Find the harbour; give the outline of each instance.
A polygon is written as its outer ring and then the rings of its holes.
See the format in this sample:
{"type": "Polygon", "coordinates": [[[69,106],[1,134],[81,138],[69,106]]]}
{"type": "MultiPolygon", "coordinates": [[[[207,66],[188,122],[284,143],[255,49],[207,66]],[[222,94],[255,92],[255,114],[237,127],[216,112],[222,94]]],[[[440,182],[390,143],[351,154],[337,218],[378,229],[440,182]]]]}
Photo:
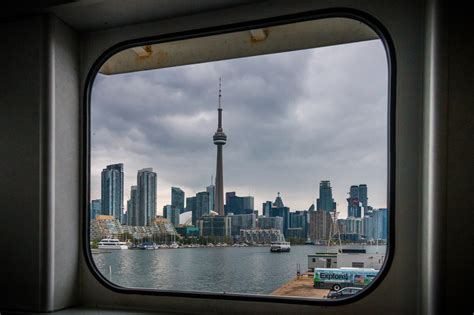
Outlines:
{"type": "Polygon", "coordinates": [[[118,250],[105,253],[94,254],[93,259],[100,272],[114,283],[128,287],[152,288],[166,290],[211,292],[220,293],[225,292],[249,294],[270,294],[296,276],[298,263],[304,269],[307,265],[307,255],[315,252],[315,246],[302,246],[292,246],[290,252],[278,253],[271,253],[269,246],[239,247],[186,248],[158,250],[118,250]]]}
{"type": "MultiPolygon", "coordinates": [[[[102,252],[97,250],[93,256],[96,264],[101,273],[115,283],[125,287],[148,288],[165,290],[211,292],[216,293],[268,294],[278,296],[294,296],[320,298],[325,298],[329,292],[329,288],[313,288],[313,273],[309,265],[315,253],[335,251],[332,247],[308,245],[293,245],[290,252],[272,253],[268,246],[254,246],[242,247],[220,246],[171,249],[145,250],[121,250],[102,252]]],[[[371,256],[375,252],[375,248],[369,247],[368,251],[371,256]]],[[[361,254],[356,252],[353,257],[358,261],[361,254]]],[[[386,250],[382,247],[378,250],[386,250]]]]}

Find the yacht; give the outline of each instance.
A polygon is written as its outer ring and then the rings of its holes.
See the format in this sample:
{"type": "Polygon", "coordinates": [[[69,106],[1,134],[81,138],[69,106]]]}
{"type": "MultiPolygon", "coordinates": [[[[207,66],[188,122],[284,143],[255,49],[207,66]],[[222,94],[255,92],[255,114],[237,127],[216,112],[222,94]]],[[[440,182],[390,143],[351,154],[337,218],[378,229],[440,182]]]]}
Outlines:
{"type": "Polygon", "coordinates": [[[180,247],[179,246],[176,242],[172,242],[174,243],[170,244],[169,248],[175,249],[180,247]]]}
{"type": "Polygon", "coordinates": [[[105,238],[107,239],[102,239],[98,244],[98,248],[101,249],[128,249],[128,246],[126,242],[122,242],[117,239],[105,238]]]}
{"type": "Polygon", "coordinates": [[[270,251],[273,252],[290,252],[290,242],[281,241],[279,242],[272,242],[271,245],[270,251]]]}

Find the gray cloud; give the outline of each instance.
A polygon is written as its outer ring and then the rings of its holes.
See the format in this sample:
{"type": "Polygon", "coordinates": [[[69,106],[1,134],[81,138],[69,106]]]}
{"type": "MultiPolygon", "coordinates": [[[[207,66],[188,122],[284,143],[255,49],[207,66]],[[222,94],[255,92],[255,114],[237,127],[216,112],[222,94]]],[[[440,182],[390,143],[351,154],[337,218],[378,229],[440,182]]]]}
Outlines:
{"type": "Polygon", "coordinates": [[[170,185],[182,186],[188,196],[205,189],[215,171],[216,149],[211,140],[217,123],[217,86],[219,75],[223,78],[224,129],[229,138],[224,150],[224,182],[226,191],[236,190],[239,195],[255,195],[255,208],[260,209],[262,201],[274,199],[279,190],[285,202],[293,210],[305,209],[316,200],[319,180],[331,179],[334,195],[343,217],[346,209],[345,196],[351,184],[367,183],[369,191],[369,203],[377,207],[386,206],[387,67],[384,49],[379,40],[358,43],[238,59],[112,76],[98,75],[93,88],[92,106],[91,197],[100,199],[100,170],[108,164],[124,162],[126,175],[125,188],[127,197],[131,185],[135,184],[137,169],[152,166],[158,174],[158,213],[165,204],[170,203],[170,185]]]}

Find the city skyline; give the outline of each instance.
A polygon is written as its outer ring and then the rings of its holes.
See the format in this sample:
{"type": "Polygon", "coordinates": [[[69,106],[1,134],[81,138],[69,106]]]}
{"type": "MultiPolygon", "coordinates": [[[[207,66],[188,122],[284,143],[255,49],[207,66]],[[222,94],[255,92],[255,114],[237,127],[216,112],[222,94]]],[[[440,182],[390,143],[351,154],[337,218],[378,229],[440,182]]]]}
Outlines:
{"type": "MultiPolygon", "coordinates": [[[[200,194],[206,193],[209,194],[208,199],[210,199],[203,202],[202,208],[211,211],[211,205],[212,195],[209,190],[210,187],[214,187],[214,185],[210,185],[204,190],[196,192],[194,195],[192,194],[185,198],[186,192],[177,186],[170,187],[171,195],[168,202],[162,207],[164,208],[171,205],[176,206],[173,195],[178,191],[182,194],[180,201],[181,208],[177,207],[180,212],[188,211],[188,201],[184,204],[184,199],[188,200],[189,198],[199,198],[200,194]],[[203,205],[208,203],[208,209],[203,205]]],[[[319,200],[327,199],[332,200],[331,203],[333,203],[331,181],[329,180],[322,180],[319,184],[319,192],[315,198],[316,203],[310,204],[306,209],[297,209],[288,204],[285,206],[289,207],[291,213],[302,211],[307,211],[311,206],[314,210],[329,211],[333,211],[333,207],[331,210],[327,210],[323,207],[320,209],[318,205],[319,200]]],[[[366,216],[367,206],[372,206],[367,201],[367,184],[360,184],[358,185],[351,185],[347,194],[349,197],[354,186],[355,187],[365,187],[365,200],[360,200],[360,206],[364,206],[365,211],[355,216],[358,217],[366,216]]],[[[259,215],[265,215],[263,209],[253,203],[254,196],[251,194],[242,197],[238,196],[236,191],[224,191],[224,194],[233,194],[232,197],[243,198],[251,198],[252,202],[250,203],[254,205],[253,210],[258,210],[259,215]]],[[[341,207],[336,209],[337,212],[341,213],[346,213],[346,215],[339,216],[339,218],[345,218],[350,216],[347,210],[341,207]]],[[[279,192],[277,192],[275,201],[282,203],[282,199],[279,192]]],[[[138,188],[136,185],[132,185],[131,188],[132,193],[129,201],[133,200],[133,190],[138,188]]],[[[263,204],[269,203],[273,205],[273,197],[268,198],[263,204]]],[[[160,214],[158,208],[156,208],[156,215],[165,216],[164,209],[160,214]]],[[[144,171],[152,171],[151,167],[137,171],[139,174],[144,171]]],[[[382,207],[372,207],[375,209],[383,209],[387,206],[382,207]]],[[[100,198],[99,200],[91,200],[91,202],[97,201],[101,202],[100,198]]],[[[115,165],[107,165],[106,168],[108,168],[115,165]]],[[[352,197],[345,199],[350,203],[349,201],[352,197]]],[[[224,205],[228,206],[228,202],[224,202],[224,205]]],[[[123,170],[123,163],[120,164],[123,170]]],[[[154,173],[156,182],[156,173],[154,173]]],[[[285,205],[276,205],[282,207],[285,205]]],[[[128,202],[124,199],[124,203],[128,202]]]]}
{"type": "Polygon", "coordinates": [[[280,192],[292,210],[304,210],[317,201],[319,181],[331,180],[335,202],[342,217],[347,213],[346,198],[350,186],[365,183],[371,187],[370,204],[378,209],[386,206],[386,146],[387,76],[385,52],[379,40],[369,42],[238,59],[149,71],[143,73],[108,76],[99,75],[94,85],[92,103],[91,166],[91,199],[99,198],[97,192],[100,188],[95,171],[109,164],[124,162],[125,200],[129,198],[129,187],[133,185],[133,172],[144,167],[153,167],[157,174],[157,211],[170,202],[169,187],[179,185],[189,196],[205,190],[211,176],[215,176],[215,151],[208,138],[215,130],[215,110],[217,102],[216,83],[222,74],[225,93],[223,97],[226,108],[226,132],[232,136],[226,146],[224,183],[226,192],[235,191],[242,195],[254,195],[257,207],[280,192]]]}

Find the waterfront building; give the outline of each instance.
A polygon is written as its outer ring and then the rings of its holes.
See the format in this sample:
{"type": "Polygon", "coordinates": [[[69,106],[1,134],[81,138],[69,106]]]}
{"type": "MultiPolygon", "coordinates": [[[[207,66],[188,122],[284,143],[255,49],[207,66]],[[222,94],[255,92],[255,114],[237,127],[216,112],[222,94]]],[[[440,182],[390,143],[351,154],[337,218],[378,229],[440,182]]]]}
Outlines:
{"type": "Polygon", "coordinates": [[[361,234],[357,233],[351,233],[345,232],[347,233],[342,233],[340,234],[340,238],[342,242],[350,242],[354,243],[361,242],[365,242],[365,240],[361,238],[361,234]]]}
{"type": "Polygon", "coordinates": [[[338,219],[337,221],[338,229],[339,233],[345,233],[346,231],[346,222],[345,224],[346,219],[338,219]]]}
{"type": "Polygon", "coordinates": [[[373,240],[375,239],[374,230],[374,220],[373,216],[371,216],[365,215],[363,218],[363,235],[364,235],[366,240],[368,241],[373,240]]]}
{"type": "Polygon", "coordinates": [[[315,241],[328,240],[331,232],[331,226],[333,223],[332,218],[330,212],[324,211],[315,211],[310,213],[309,236],[311,240],[315,241]]]}
{"type": "Polygon", "coordinates": [[[130,240],[133,242],[138,243],[144,240],[152,240],[158,243],[169,243],[176,240],[177,233],[172,224],[166,220],[158,218],[150,222],[149,226],[143,226],[121,225],[119,221],[112,216],[98,215],[95,220],[91,220],[90,227],[90,240],[98,241],[104,238],[117,238],[123,241],[130,240]]]}
{"type": "Polygon", "coordinates": [[[165,205],[163,208],[163,217],[167,219],[169,221],[175,226],[177,226],[179,223],[180,225],[179,217],[180,219],[180,213],[179,208],[175,208],[177,207],[173,205],[165,205]]]}
{"type": "Polygon", "coordinates": [[[231,236],[235,238],[241,237],[240,236],[240,230],[243,229],[252,229],[256,228],[256,218],[255,214],[251,213],[252,214],[233,214],[231,213],[228,215],[231,219],[231,236]]]}
{"type": "Polygon", "coordinates": [[[260,229],[276,229],[282,232],[280,233],[283,234],[283,218],[281,217],[273,217],[259,216],[257,222],[257,227],[260,229]]]}
{"type": "Polygon", "coordinates": [[[303,240],[306,240],[306,234],[304,229],[300,227],[296,227],[298,228],[288,228],[287,235],[284,237],[289,238],[295,238],[303,240]]]}
{"type": "Polygon", "coordinates": [[[320,182],[319,191],[319,198],[317,198],[316,203],[316,210],[321,211],[332,212],[336,210],[336,204],[333,198],[332,192],[332,188],[330,184],[330,181],[326,180],[320,182]]]}
{"type": "Polygon", "coordinates": [[[198,228],[201,236],[206,237],[210,236],[215,237],[229,237],[231,234],[231,218],[228,216],[213,216],[205,215],[196,221],[196,225],[198,228]]]}
{"type": "Polygon", "coordinates": [[[144,168],[146,169],[139,170],[137,174],[137,183],[138,205],[136,213],[137,217],[136,221],[138,226],[145,226],[155,221],[156,215],[156,207],[157,179],[157,175],[152,168],[144,168]]]}
{"type": "Polygon", "coordinates": [[[178,234],[179,234],[183,237],[198,237],[199,235],[199,230],[197,227],[191,226],[184,226],[180,225],[180,226],[175,227],[176,230],[178,234]]]}
{"type": "Polygon", "coordinates": [[[94,199],[96,200],[92,200],[91,203],[90,210],[91,208],[90,219],[92,220],[96,218],[96,216],[101,214],[101,200],[99,199],[94,199]]]}
{"type": "Polygon", "coordinates": [[[221,79],[219,79],[219,93],[218,116],[218,127],[213,137],[213,141],[217,148],[216,174],[215,187],[214,205],[214,209],[220,216],[224,216],[224,194],[223,171],[223,147],[226,143],[227,137],[223,131],[222,124],[222,118],[221,95],[221,79]]]}
{"type": "MultiPolygon", "coordinates": [[[[206,187],[206,191],[208,192],[209,196],[209,208],[208,206],[209,211],[214,211],[215,193],[215,185],[211,185],[213,184],[210,185],[206,187]]],[[[212,182],[212,179],[211,180],[212,182]]]]}
{"type": "Polygon", "coordinates": [[[345,232],[348,233],[360,234],[361,236],[363,233],[363,222],[362,218],[358,217],[347,217],[345,221],[346,229],[345,227],[345,232]]]}
{"type": "Polygon", "coordinates": [[[184,202],[185,198],[185,194],[183,190],[178,187],[171,187],[171,205],[172,205],[176,208],[179,213],[181,213],[185,212],[184,202]]]}
{"type": "Polygon", "coordinates": [[[187,211],[180,214],[179,217],[180,226],[193,226],[192,223],[192,211],[187,211]]]}
{"type": "Polygon", "coordinates": [[[375,210],[374,213],[373,217],[374,223],[373,221],[373,225],[374,232],[373,230],[374,239],[377,240],[387,240],[388,236],[388,209],[386,208],[380,208],[382,209],[375,210]]]}
{"type": "Polygon", "coordinates": [[[120,221],[123,210],[123,188],[124,182],[123,163],[108,165],[102,170],[101,177],[101,215],[112,215],[120,221]]]}
{"type": "Polygon", "coordinates": [[[196,195],[196,200],[195,209],[192,213],[192,224],[196,226],[196,221],[205,215],[209,215],[209,193],[206,191],[202,192],[198,192],[196,195]]]}
{"type": "Polygon", "coordinates": [[[240,241],[251,244],[271,244],[272,242],[276,242],[283,241],[284,237],[279,229],[240,229],[240,241]]]}

